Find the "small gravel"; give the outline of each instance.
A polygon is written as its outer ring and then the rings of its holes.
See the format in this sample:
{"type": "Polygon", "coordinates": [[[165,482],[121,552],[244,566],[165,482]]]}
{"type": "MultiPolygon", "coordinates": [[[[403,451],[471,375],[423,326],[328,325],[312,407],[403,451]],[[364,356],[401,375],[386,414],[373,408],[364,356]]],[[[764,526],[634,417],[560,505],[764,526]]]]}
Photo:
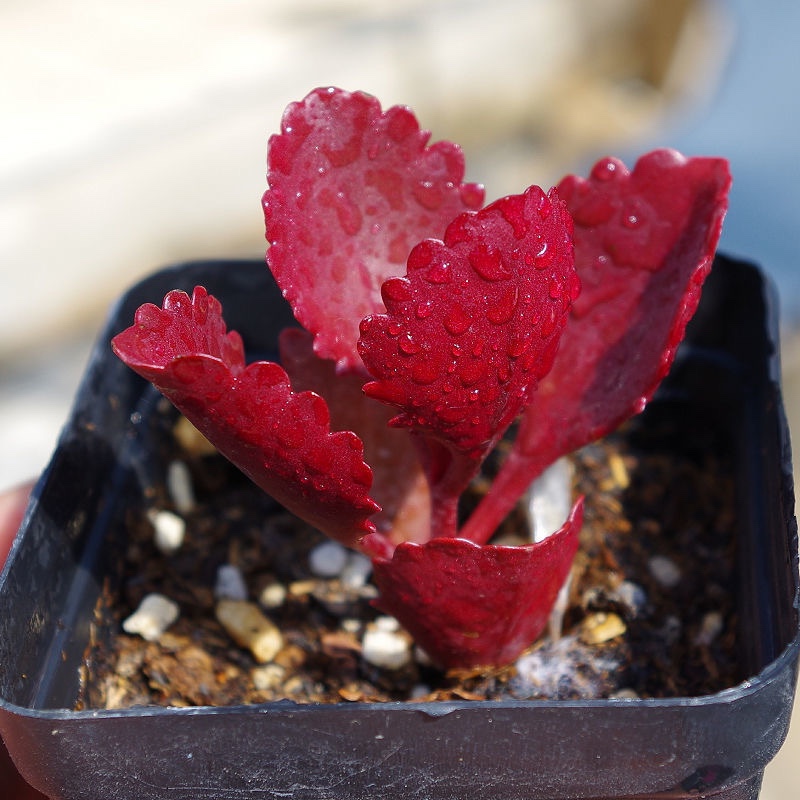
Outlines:
{"type": "Polygon", "coordinates": [[[176,508],[182,514],[187,514],[195,508],[196,502],[191,474],[186,462],[179,460],[174,460],[169,463],[167,474],[167,487],[170,497],[176,508]]]}
{"type": "Polygon", "coordinates": [[[216,579],[214,593],[216,599],[246,600],[248,597],[248,591],[244,577],[241,571],[237,566],[230,564],[225,564],[218,567],[216,575],[216,579]]]}
{"type": "Polygon", "coordinates": [[[312,574],[318,577],[325,578],[337,577],[341,574],[348,562],[348,550],[337,542],[331,541],[326,541],[314,548],[309,554],[309,568],[312,574]]]}
{"type": "Polygon", "coordinates": [[[163,555],[172,555],[180,549],[185,539],[186,523],[182,517],[168,510],[152,511],[149,516],[154,529],[154,544],[163,555]]]}
{"type": "Polygon", "coordinates": [[[157,641],[166,630],[178,619],[180,612],[178,605],[163,595],[154,593],[145,596],[134,613],[124,620],[122,624],[123,630],[127,633],[140,636],[147,641],[157,641]]]}

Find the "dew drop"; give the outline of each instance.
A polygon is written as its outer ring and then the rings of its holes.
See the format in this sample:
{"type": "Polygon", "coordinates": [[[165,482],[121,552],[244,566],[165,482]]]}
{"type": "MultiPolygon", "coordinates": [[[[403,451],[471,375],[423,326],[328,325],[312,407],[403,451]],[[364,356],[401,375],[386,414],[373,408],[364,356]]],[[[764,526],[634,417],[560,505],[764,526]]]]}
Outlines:
{"type": "Polygon", "coordinates": [[[429,300],[420,302],[416,307],[415,311],[417,318],[422,319],[428,318],[432,312],[433,308],[433,303],[429,300]]]}
{"type": "Polygon", "coordinates": [[[636,198],[624,208],[621,219],[622,225],[630,230],[635,230],[640,228],[647,222],[649,206],[641,200],[636,198]]]}
{"type": "Polygon", "coordinates": [[[440,374],[440,369],[439,365],[435,360],[429,359],[423,359],[414,364],[411,373],[412,380],[421,385],[427,385],[436,381],[440,374]]]}
{"type": "Polygon", "coordinates": [[[390,336],[398,336],[402,331],[404,326],[399,322],[395,320],[389,320],[387,327],[387,331],[390,336]]]}
{"type": "Polygon", "coordinates": [[[488,247],[484,245],[480,245],[469,254],[469,261],[474,270],[483,278],[488,281],[495,281],[509,278],[511,274],[505,265],[503,264],[502,255],[498,248],[488,247]]]}
{"type": "Polygon", "coordinates": [[[508,356],[512,358],[518,358],[529,348],[530,338],[528,335],[516,334],[510,340],[507,351],[508,356]]]}
{"type": "Polygon", "coordinates": [[[552,204],[549,198],[540,190],[537,204],[541,220],[546,220],[549,216],[552,210],[552,204]]]}
{"type": "Polygon", "coordinates": [[[543,240],[539,249],[535,254],[533,263],[536,269],[542,270],[548,267],[551,262],[548,252],[548,242],[543,240]]]}
{"type": "Polygon", "coordinates": [[[471,386],[478,382],[485,376],[487,369],[485,362],[480,359],[475,361],[471,361],[461,366],[459,370],[459,377],[463,385],[467,387],[471,386]]]}
{"type": "Polygon", "coordinates": [[[464,409],[462,408],[445,404],[439,404],[433,409],[442,421],[452,424],[460,422],[464,418],[465,414],[464,409]]]}
{"type": "Polygon", "coordinates": [[[399,350],[406,355],[413,355],[420,352],[421,348],[420,344],[414,340],[410,333],[406,333],[399,339],[398,344],[399,350]]]}
{"type": "Polygon", "coordinates": [[[339,192],[336,196],[335,204],[334,205],[339,222],[344,232],[352,237],[357,234],[361,228],[362,224],[362,216],[360,211],[357,206],[348,199],[343,192],[339,192]]]}
{"type": "Polygon", "coordinates": [[[629,213],[624,216],[622,220],[623,226],[629,229],[638,229],[641,225],[641,219],[638,215],[633,213],[629,213]]]}
{"type": "Polygon", "coordinates": [[[432,211],[438,210],[444,202],[444,191],[432,181],[424,180],[417,183],[412,190],[412,194],[419,204],[425,208],[432,211]]]}
{"type": "Polygon", "coordinates": [[[564,293],[564,287],[560,280],[554,275],[550,277],[549,286],[549,294],[552,300],[560,299],[564,293]]]}
{"type": "Polygon", "coordinates": [[[569,297],[572,302],[576,301],[580,295],[582,287],[580,278],[576,272],[572,272],[569,277],[568,287],[569,291],[569,297]]]}
{"type": "Polygon", "coordinates": [[[517,306],[518,300],[518,288],[513,286],[501,296],[491,308],[487,312],[487,319],[494,324],[503,324],[509,321],[512,317],[517,306]]]}
{"type": "Polygon", "coordinates": [[[477,209],[482,206],[484,198],[484,189],[482,185],[474,183],[469,183],[460,186],[460,196],[462,201],[467,208],[473,209],[477,209]]]}
{"type": "Polygon", "coordinates": [[[525,196],[516,195],[505,198],[499,205],[500,212],[504,218],[512,227],[515,238],[520,239],[524,237],[528,230],[528,222],[525,215],[525,196]]]}
{"type": "Polygon", "coordinates": [[[424,279],[428,282],[437,285],[443,285],[451,282],[451,265],[447,262],[433,262],[424,274],[424,279]]]}
{"type": "Polygon", "coordinates": [[[544,339],[550,337],[555,330],[557,321],[556,309],[555,306],[550,306],[549,312],[545,317],[541,325],[541,337],[544,339]]]}
{"type": "Polygon", "coordinates": [[[615,209],[614,204],[605,194],[598,192],[584,199],[580,204],[573,212],[573,218],[576,225],[590,228],[598,226],[608,221],[614,213],[615,209]]]}
{"type": "Polygon", "coordinates": [[[451,335],[458,336],[466,332],[472,324],[472,319],[462,307],[454,305],[451,308],[443,323],[446,329],[451,335]]]}
{"type": "Polygon", "coordinates": [[[485,342],[481,339],[474,341],[472,349],[472,353],[474,357],[479,358],[483,355],[485,347],[485,342]]]}
{"type": "Polygon", "coordinates": [[[609,157],[601,160],[596,163],[591,172],[591,177],[596,180],[602,182],[606,182],[611,180],[616,177],[619,173],[617,160],[609,157]]]}

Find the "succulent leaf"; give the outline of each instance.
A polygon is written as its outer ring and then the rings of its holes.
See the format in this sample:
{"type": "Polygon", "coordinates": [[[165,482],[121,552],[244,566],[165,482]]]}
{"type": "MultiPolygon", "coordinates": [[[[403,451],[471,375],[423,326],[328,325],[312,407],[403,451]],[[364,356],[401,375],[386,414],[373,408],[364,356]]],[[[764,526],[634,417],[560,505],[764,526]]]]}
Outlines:
{"type": "Polygon", "coordinates": [[[342,370],[362,369],[356,348],[359,321],[365,316],[383,311],[380,289],[385,278],[402,272],[412,246],[427,236],[440,236],[450,221],[461,211],[479,208],[483,202],[483,188],[463,182],[464,162],[461,150],[449,141],[426,146],[431,134],[421,129],[411,110],[396,105],[383,113],[377,100],[367,94],[330,88],[313,90],[303,101],[289,105],[283,117],[281,133],[270,138],[268,154],[268,189],[263,198],[271,270],[302,325],[316,336],[315,348],[320,356],[333,359],[342,370]]]}
{"type": "Polygon", "coordinates": [[[725,212],[731,180],[727,160],[716,158],[687,158],[672,150],[656,150],[642,157],[630,172],[620,160],[606,157],[595,165],[588,179],[568,175],[557,188],[574,219],[575,260],[583,289],[572,310],[553,368],[526,409],[512,453],[485,500],[466,525],[465,534],[477,539],[480,531],[492,531],[531,481],[554,460],[611,431],[643,409],[670,368],[686,327],[698,304],[704,280],[710,271],[725,212]]]}
{"type": "Polygon", "coordinates": [[[280,359],[290,378],[294,391],[314,391],[326,400],[331,416],[331,426],[336,430],[354,431],[363,443],[365,461],[370,465],[373,475],[371,495],[382,508],[371,520],[380,532],[395,544],[405,541],[426,541],[430,536],[430,490],[413,443],[407,432],[389,427],[388,423],[393,413],[388,407],[366,396],[362,390],[363,380],[357,373],[337,374],[332,361],[320,358],[313,352],[313,337],[301,328],[288,328],[282,331],[279,339],[280,359]]]}
{"type": "MultiPolygon", "coordinates": [[[[481,545],[459,538],[436,538],[424,544],[401,543],[390,557],[373,557],[374,579],[381,594],[375,604],[399,620],[436,664],[444,668],[505,664],[512,661],[543,632],[557,595],[568,575],[578,546],[578,538],[583,516],[583,502],[579,499],[563,527],[539,543],[517,546],[481,545]]],[[[366,537],[367,548],[372,537],[366,537]]]]}
{"type": "Polygon", "coordinates": [[[369,496],[372,472],[363,459],[363,444],[352,431],[331,432],[326,401],[312,392],[293,392],[287,375],[278,364],[261,361],[246,366],[240,338],[234,333],[227,333],[219,302],[198,286],[190,299],[184,292],[169,292],[161,309],[149,303],[136,312],[134,324],[114,338],[112,345],[119,358],[153,384],[220,450],[261,488],[294,513],[343,543],[355,547],[361,537],[376,530],[369,517],[380,508],[369,496]]]}
{"type": "Polygon", "coordinates": [[[388,279],[382,290],[388,313],[368,317],[362,322],[359,349],[365,364],[375,380],[365,385],[366,394],[401,408],[393,424],[424,433],[464,453],[481,455],[496,441],[529,400],[538,383],[550,368],[576,289],[571,240],[571,222],[559,200],[532,186],[525,194],[502,199],[475,214],[460,215],[448,228],[443,241],[425,240],[412,250],[406,277],[388,279]]]}

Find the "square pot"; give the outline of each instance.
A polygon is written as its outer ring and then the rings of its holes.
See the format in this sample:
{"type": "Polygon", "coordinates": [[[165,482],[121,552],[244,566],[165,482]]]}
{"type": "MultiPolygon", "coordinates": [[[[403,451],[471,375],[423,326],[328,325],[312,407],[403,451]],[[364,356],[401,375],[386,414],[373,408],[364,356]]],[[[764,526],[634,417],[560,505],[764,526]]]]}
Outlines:
{"type": "Polygon", "coordinates": [[[144,302],[160,302],[167,290],[203,284],[222,301],[230,327],[242,333],[249,355],[274,357],[276,333],[293,319],[263,262],[199,262],[167,269],[138,284],[120,300],[100,338],[53,459],[40,480],[0,582],[0,731],[23,776],[43,792],[57,798],[206,798],[269,797],[360,799],[385,797],[522,799],[682,797],[757,798],[764,768],[779,749],[788,728],[798,662],[797,544],[789,439],[781,401],[775,299],[758,268],[719,256],[675,365],[652,405],[708,420],[728,441],[736,479],[738,661],[748,680],[712,695],[693,698],[300,705],[286,701],[228,708],[141,708],[73,711],[96,603],[106,580],[113,579],[125,509],[143,500],[138,468],[145,456],[135,422],[155,401],[155,391],[113,356],[107,341],[130,323],[135,309],[144,302]]]}

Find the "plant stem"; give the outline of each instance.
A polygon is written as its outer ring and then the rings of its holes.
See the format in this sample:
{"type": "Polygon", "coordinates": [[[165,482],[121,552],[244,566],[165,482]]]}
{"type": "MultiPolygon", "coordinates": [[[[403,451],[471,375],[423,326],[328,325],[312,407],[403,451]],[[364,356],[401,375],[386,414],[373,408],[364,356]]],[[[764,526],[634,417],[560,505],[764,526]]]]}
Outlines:
{"type": "Polygon", "coordinates": [[[530,484],[543,470],[548,465],[539,463],[534,455],[527,455],[513,450],[494,480],[489,490],[460,531],[459,535],[478,544],[486,544],[504,518],[509,514],[530,484]]]}

